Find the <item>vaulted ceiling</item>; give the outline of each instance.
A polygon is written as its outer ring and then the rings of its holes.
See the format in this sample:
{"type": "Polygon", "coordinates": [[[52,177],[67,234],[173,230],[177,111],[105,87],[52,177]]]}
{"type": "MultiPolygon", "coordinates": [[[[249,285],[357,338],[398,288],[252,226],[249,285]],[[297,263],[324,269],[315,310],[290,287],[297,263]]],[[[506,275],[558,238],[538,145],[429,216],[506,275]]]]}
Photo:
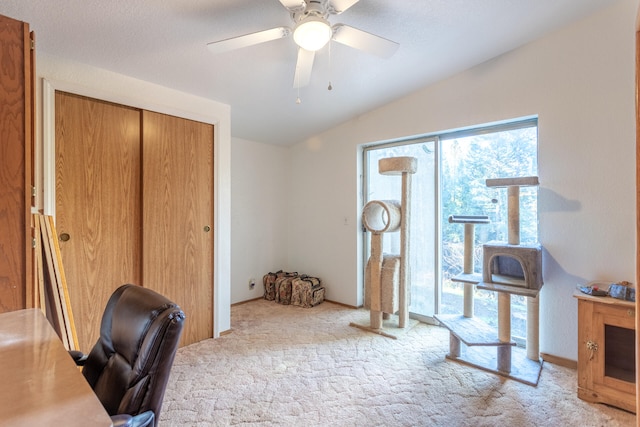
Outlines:
{"type": "Polygon", "coordinates": [[[267,143],[288,145],[293,144],[451,75],[509,51],[620,0],[361,0],[341,14],[329,17],[331,24],[340,22],[399,43],[399,48],[392,57],[385,59],[334,42],[317,53],[309,85],[298,90],[292,85],[298,48],[290,37],[215,55],[207,49],[207,43],[280,26],[292,26],[291,13],[277,0],[145,0],[125,1],[85,0],[2,0],[0,14],[28,22],[37,35],[38,53],[91,65],[231,105],[232,136],[267,143]]]}

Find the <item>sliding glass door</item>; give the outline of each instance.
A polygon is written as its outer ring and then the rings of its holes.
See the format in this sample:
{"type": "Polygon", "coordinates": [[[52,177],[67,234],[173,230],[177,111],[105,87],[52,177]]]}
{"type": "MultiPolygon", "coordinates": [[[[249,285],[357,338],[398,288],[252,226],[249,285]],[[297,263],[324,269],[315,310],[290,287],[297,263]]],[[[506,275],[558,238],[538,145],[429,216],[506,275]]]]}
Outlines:
{"type": "MultiPolygon", "coordinates": [[[[461,314],[463,307],[463,285],[451,279],[463,271],[464,228],[462,224],[448,223],[449,215],[486,215],[491,223],[476,226],[474,236],[474,273],[482,273],[482,245],[490,241],[507,242],[507,226],[508,205],[506,188],[490,188],[486,186],[486,179],[537,176],[537,121],[529,121],[471,131],[440,136],[441,158],[440,166],[441,244],[441,275],[438,314],[461,314]]],[[[520,241],[524,244],[533,244],[538,242],[537,201],[538,187],[521,187],[519,200],[520,208],[520,241]]],[[[474,316],[497,328],[497,296],[495,292],[476,289],[474,293],[474,316]]],[[[523,344],[526,336],[526,296],[511,295],[511,325],[512,339],[523,344]]]]}
{"type": "MultiPolygon", "coordinates": [[[[476,227],[474,246],[475,272],[481,272],[482,244],[492,240],[507,241],[507,190],[486,187],[486,179],[537,176],[537,119],[529,119],[516,122],[456,132],[443,133],[432,137],[367,147],[364,151],[364,203],[373,200],[400,200],[401,180],[400,176],[383,176],[378,173],[378,160],[386,157],[409,156],[418,158],[418,171],[412,178],[412,191],[410,236],[410,310],[412,317],[429,322],[435,313],[453,314],[462,312],[462,285],[450,279],[463,271],[464,227],[459,224],[448,224],[449,215],[487,215],[491,224],[476,227]]],[[[520,194],[520,221],[521,243],[537,243],[537,187],[522,187],[520,194]]],[[[476,291],[475,308],[477,315],[490,324],[497,323],[497,306],[495,292],[476,291]]],[[[526,302],[524,298],[514,296],[512,300],[512,332],[515,339],[526,336],[526,302]]],[[[399,232],[384,236],[383,253],[399,254],[399,232]]],[[[368,259],[369,233],[365,233],[365,254],[368,259]]]]}

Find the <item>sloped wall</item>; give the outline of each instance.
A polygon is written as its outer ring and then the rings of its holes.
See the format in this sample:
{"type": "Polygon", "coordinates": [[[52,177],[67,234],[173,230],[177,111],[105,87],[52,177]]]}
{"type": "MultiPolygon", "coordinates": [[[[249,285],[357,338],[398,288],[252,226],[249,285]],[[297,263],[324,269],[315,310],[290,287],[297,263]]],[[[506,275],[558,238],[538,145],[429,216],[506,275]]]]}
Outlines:
{"type": "Polygon", "coordinates": [[[292,175],[290,211],[289,264],[324,278],[328,299],[351,305],[362,305],[362,250],[360,241],[361,175],[360,153],[362,144],[436,132],[535,115],[539,116],[539,200],[540,242],[544,248],[544,285],[541,295],[540,351],[575,360],[577,356],[577,304],[572,294],[577,284],[592,280],[635,280],[635,185],[634,58],[635,17],[638,1],[624,1],[541,39],[457,75],[301,143],[292,148],[292,175]]]}

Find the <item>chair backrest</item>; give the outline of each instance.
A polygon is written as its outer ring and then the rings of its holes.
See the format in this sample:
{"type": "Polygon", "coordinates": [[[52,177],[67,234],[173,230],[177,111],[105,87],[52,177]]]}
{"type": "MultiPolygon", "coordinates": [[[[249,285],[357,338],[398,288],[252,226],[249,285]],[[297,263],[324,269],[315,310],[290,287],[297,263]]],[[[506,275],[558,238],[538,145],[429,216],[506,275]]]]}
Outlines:
{"type": "Polygon", "coordinates": [[[82,372],[107,411],[109,415],[124,414],[134,415],[151,409],[155,414],[156,426],[170,372],[183,328],[185,316],[180,307],[163,296],[149,289],[135,285],[127,284],[118,288],[109,299],[102,318],[100,337],[88,356],[82,372]]]}

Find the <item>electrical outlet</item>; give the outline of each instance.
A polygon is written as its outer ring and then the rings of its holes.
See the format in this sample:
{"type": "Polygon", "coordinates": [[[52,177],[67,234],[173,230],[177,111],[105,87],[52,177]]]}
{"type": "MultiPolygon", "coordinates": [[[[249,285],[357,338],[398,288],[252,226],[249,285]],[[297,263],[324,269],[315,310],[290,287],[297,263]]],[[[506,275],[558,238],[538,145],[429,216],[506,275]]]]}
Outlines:
{"type": "Polygon", "coordinates": [[[249,289],[252,290],[255,288],[255,280],[254,278],[250,278],[249,281],[249,289]]]}

